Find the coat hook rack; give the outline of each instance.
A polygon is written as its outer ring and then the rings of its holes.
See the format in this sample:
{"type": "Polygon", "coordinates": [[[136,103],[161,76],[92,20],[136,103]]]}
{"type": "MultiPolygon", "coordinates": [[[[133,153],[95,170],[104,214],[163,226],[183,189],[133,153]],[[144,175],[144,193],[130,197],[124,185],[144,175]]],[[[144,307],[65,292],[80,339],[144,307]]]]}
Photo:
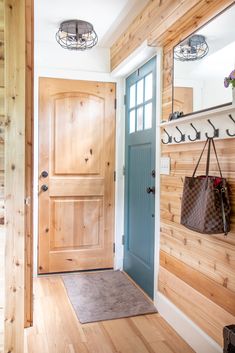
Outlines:
{"type": "Polygon", "coordinates": [[[191,142],[192,141],[200,140],[201,136],[201,132],[197,130],[193,124],[191,123],[190,122],[191,127],[195,130],[196,134],[195,138],[191,138],[190,134],[189,136],[188,134],[188,138],[191,142]]]}
{"type": "Polygon", "coordinates": [[[174,136],[174,140],[177,144],[178,143],[185,141],[185,133],[184,135],[178,127],[177,125],[176,128],[179,132],[181,136],[180,140],[177,140],[174,136]]]}
{"type": "Polygon", "coordinates": [[[170,136],[168,132],[167,132],[165,128],[164,129],[165,134],[166,133],[168,137],[168,141],[166,142],[165,143],[163,139],[161,139],[161,140],[163,144],[167,144],[172,143],[172,136],[170,136]]]}
{"type": "MultiPolygon", "coordinates": [[[[227,135],[231,137],[235,136],[235,133],[233,134],[230,133],[228,128],[227,130],[226,128],[226,131],[227,135]]],[[[231,114],[228,115],[229,117],[233,122],[235,125],[235,121],[231,114]]]]}
{"type": "Polygon", "coordinates": [[[208,136],[208,133],[205,134],[207,138],[210,138],[219,137],[219,129],[216,129],[214,125],[213,124],[210,119],[207,119],[208,123],[212,126],[214,133],[214,135],[212,136],[208,136]]]}

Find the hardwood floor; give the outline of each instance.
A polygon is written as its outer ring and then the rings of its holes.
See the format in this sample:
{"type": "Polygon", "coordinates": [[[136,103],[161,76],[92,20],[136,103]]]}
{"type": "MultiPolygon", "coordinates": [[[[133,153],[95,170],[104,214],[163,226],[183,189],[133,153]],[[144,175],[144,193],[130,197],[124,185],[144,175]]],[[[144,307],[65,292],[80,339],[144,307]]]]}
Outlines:
{"type": "Polygon", "coordinates": [[[158,314],[140,316],[81,325],[75,315],[68,298],[60,276],[55,276],[43,277],[35,279],[34,284],[34,327],[25,330],[26,337],[25,341],[26,345],[25,349],[25,353],[131,353],[192,353],[194,352],[158,314]]]}

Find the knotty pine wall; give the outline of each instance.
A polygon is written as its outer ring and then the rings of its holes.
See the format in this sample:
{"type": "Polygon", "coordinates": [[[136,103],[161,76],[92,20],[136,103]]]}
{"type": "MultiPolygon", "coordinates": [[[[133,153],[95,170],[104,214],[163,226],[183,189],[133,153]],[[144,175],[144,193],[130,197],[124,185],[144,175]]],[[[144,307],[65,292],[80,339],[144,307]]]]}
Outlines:
{"type": "MultiPolygon", "coordinates": [[[[184,177],[192,174],[193,169],[203,145],[201,142],[173,145],[162,145],[162,156],[167,156],[171,158],[171,172],[169,176],[161,176],[161,195],[160,199],[161,217],[161,232],[160,269],[158,281],[160,291],[210,336],[222,346],[223,342],[222,330],[225,325],[235,323],[235,139],[215,141],[224,176],[228,178],[231,186],[233,211],[232,218],[232,230],[226,238],[222,235],[203,235],[189,230],[180,225],[180,211],[184,177]]],[[[173,47],[178,43],[227,7],[235,2],[228,0],[184,0],[180,1],[172,0],[163,1],[151,0],[145,8],[116,42],[111,49],[111,65],[113,70],[146,39],[151,46],[161,46],[163,50],[163,86],[162,109],[162,120],[167,120],[172,110],[172,95],[173,47]]],[[[217,172],[217,168],[213,159],[211,173],[217,172]]],[[[199,172],[204,173],[205,159],[199,172]]]]}
{"type": "MultiPolygon", "coordinates": [[[[169,176],[161,176],[161,189],[160,204],[161,214],[160,267],[158,283],[160,291],[220,345],[223,346],[223,336],[222,332],[224,325],[235,324],[235,139],[216,140],[216,145],[224,176],[228,179],[231,189],[232,199],[232,224],[231,231],[227,237],[220,235],[204,235],[191,231],[180,225],[181,201],[184,177],[192,175],[193,169],[204,143],[198,142],[175,145],[162,145],[162,156],[171,157],[171,172],[169,176]]],[[[163,65],[163,109],[162,116],[163,120],[167,120],[169,115],[172,110],[173,48],[182,38],[182,34],[175,36],[170,35],[163,49],[164,56],[163,65]]],[[[214,157],[212,163],[211,174],[218,172],[214,157]]],[[[205,157],[198,173],[205,174],[205,157]]],[[[196,24],[193,21],[191,32],[196,24]]],[[[187,36],[189,31],[190,25],[187,29],[187,36]]]]}
{"type": "Polygon", "coordinates": [[[3,0],[0,0],[0,224],[4,224],[4,13],[3,0]]]}
{"type": "MultiPolygon", "coordinates": [[[[226,238],[222,235],[205,235],[191,231],[180,225],[180,214],[184,177],[192,175],[193,169],[204,143],[200,142],[175,145],[162,145],[162,156],[171,157],[171,172],[169,176],[161,175],[161,194],[160,198],[161,220],[160,255],[159,290],[208,334],[222,346],[223,342],[222,332],[223,326],[235,323],[235,139],[215,141],[223,173],[230,183],[232,198],[231,197],[233,211],[231,231],[226,238]]],[[[211,174],[219,174],[215,159],[212,157],[211,174]]],[[[205,174],[205,155],[198,173],[205,174]]]]}

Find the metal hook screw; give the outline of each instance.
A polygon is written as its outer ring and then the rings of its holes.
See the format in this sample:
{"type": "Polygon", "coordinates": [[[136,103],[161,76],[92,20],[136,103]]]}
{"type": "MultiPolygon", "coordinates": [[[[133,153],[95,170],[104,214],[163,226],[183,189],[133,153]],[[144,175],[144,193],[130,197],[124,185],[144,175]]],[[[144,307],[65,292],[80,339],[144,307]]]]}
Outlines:
{"type": "Polygon", "coordinates": [[[179,143],[185,141],[185,133],[184,135],[178,127],[177,125],[176,128],[180,133],[181,134],[181,138],[182,139],[178,140],[174,137],[174,141],[177,143],[179,143]]]}
{"type": "Polygon", "coordinates": [[[163,139],[161,139],[161,141],[163,144],[167,144],[172,143],[172,136],[170,136],[168,132],[167,132],[165,128],[164,129],[165,134],[166,133],[168,137],[168,141],[166,142],[165,143],[163,139]]]}
{"type": "MultiPolygon", "coordinates": [[[[226,129],[226,132],[228,136],[233,137],[235,136],[235,134],[231,134],[229,131],[229,129],[226,129]]],[[[235,120],[233,118],[231,114],[228,115],[229,117],[233,122],[235,125],[235,120]]]]}
{"type": "Polygon", "coordinates": [[[195,138],[193,140],[190,135],[188,135],[188,139],[191,141],[193,141],[200,140],[201,136],[201,132],[197,131],[197,130],[193,124],[191,123],[190,122],[191,127],[195,130],[196,134],[195,138]]]}
{"type": "Polygon", "coordinates": [[[212,126],[214,131],[214,135],[212,136],[208,136],[208,133],[205,134],[207,138],[210,138],[219,137],[219,129],[216,129],[212,122],[211,123],[210,119],[207,119],[208,123],[212,126]]]}

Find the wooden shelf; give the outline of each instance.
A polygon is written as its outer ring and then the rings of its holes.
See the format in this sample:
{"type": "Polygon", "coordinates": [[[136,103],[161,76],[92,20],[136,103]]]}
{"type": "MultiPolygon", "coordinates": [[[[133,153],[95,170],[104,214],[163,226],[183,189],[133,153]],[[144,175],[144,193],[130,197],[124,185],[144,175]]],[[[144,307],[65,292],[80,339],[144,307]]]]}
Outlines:
{"type": "Polygon", "coordinates": [[[158,125],[158,127],[164,127],[173,125],[177,125],[200,119],[208,118],[212,117],[216,115],[225,114],[229,114],[233,112],[235,112],[235,104],[232,104],[227,106],[209,110],[193,114],[177,119],[171,121],[163,122],[158,125]]]}

